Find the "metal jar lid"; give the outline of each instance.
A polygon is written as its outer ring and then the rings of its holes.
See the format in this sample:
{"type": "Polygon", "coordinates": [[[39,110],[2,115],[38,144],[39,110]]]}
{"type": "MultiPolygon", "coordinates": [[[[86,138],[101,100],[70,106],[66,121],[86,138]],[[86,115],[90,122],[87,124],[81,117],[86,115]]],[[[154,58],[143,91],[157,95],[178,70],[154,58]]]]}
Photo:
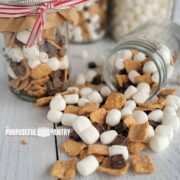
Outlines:
{"type": "Polygon", "coordinates": [[[0,4],[3,5],[7,5],[12,6],[10,5],[17,6],[31,6],[40,5],[40,4],[54,1],[56,0],[0,0],[0,4]]]}

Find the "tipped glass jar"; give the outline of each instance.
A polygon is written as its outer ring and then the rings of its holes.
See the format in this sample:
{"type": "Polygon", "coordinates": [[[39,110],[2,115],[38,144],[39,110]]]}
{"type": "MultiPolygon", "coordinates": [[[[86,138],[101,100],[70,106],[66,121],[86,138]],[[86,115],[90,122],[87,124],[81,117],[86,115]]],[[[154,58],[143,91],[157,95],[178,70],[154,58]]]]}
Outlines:
{"type": "Polygon", "coordinates": [[[99,40],[100,39],[105,35],[106,31],[106,13],[107,7],[106,0],[92,0],[94,1],[89,1],[86,3],[78,5],[75,8],[79,15],[79,22],[76,26],[70,25],[69,26],[69,40],[74,43],[87,43],[99,40]]]}
{"type": "Polygon", "coordinates": [[[112,90],[117,91],[124,93],[127,99],[132,99],[139,103],[143,103],[147,100],[153,98],[168,82],[173,73],[175,67],[175,63],[178,57],[179,45],[180,30],[179,26],[173,23],[167,22],[163,22],[161,23],[152,23],[146,24],[140,28],[124,37],[116,48],[112,50],[104,66],[104,78],[106,82],[112,90]]]}

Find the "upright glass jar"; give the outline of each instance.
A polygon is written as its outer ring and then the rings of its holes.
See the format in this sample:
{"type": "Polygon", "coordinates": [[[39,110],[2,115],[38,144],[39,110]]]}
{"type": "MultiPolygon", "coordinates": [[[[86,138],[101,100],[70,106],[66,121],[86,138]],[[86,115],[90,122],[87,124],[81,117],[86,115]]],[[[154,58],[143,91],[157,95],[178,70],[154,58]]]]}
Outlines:
{"type": "Polygon", "coordinates": [[[4,45],[3,50],[5,57],[7,68],[9,80],[9,84],[11,91],[20,97],[24,99],[29,101],[33,101],[38,98],[51,96],[66,89],[68,85],[69,79],[69,60],[68,56],[67,21],[76,21],[77,17],[78,17],[75,11],[71,9],[67,9],[59,12],[48,13],[46,16],[46,23],[42,32],[42,40],[38,43],[32,46],[28,47],[26,45],[30,36],[33,26],[37,19],[37,15],[32,15],[14,18],[13,19],[9,18],[0,18],[0,23],[1,25],[0,30],[4,37],[4,45]],[[66,15],[70,13],[75,15],[71,17],[69,17],[66,15]]]}
{"type": "Polygon", "coordinates": [[[111,0],[110,3],[111,7],[110,9],[111,13],[110,18],[110,27],[111,25],[110,31],[114,39],[118,41],[119,40],[126,34],[132,31],[148,21],[155,20],[157,21],[157,19],[162,21],[171,19],[174,5],[175,4],[175,0],[128,0],[111,0]]]}
{"type": "Polygon", "coordinates": [[[106,31],[106,13],[107,7],[106,0],[93,0],[91,1],[86,2],[88,3],[81,4],[76,6],[75,8],[79,15],[79,23],[75,26],[69,25],[69,38],[70,42],[79,43],[87,43],[99,40],[100,39],[105,35],[106,31]]]}
{"type": "Polygon", "coordinates": [[[142,84],[146,84],[147,89],[149,89],[148,95],[143,99],[145,92],[141,91],[139,95],[142,97],[142,102],[152,98],[166,85],[168,81],[171,77],[174,71],[175,63],[177,60],[179,52],[180,29],[178,25],[168,22],[163,22],[159,23],[150,23],[146,24],[135,31],[129,34],[122,39],[119,44],[116,48],[112,50],[104,66],[104,78],[106,82],[112,90],[121,92],[125,93],[125,97],[127,94],[127,99],[132,99],[137,97],[133,97],[137,92],[137,90],[141,89],[142,84]],[[129,91],[131,93],[129,96],[129,91]]]}

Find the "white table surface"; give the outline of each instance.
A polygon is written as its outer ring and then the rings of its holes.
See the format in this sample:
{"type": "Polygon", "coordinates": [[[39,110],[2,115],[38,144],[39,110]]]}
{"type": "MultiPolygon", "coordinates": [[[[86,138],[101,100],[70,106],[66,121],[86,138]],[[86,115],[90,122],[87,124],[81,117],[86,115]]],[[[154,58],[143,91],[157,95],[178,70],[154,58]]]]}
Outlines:
{"type": "MultiPolygon", "coordinates": [[[[56,179],[49,176],[50,168],[56,160],[56,150],[54,137],[41,138],[39,137],[11,137],[5,136],[5,131],[6,127],[15,128],[35,128],[44,127],[53,128],[53,124],[47,121],[46,116],[48,109],[47,107],[41,108],[35,108],[32,103],[26,102],[18,98],[9,91],[7,83],[7,75],[3,64],[0,68],[0,140],[0,180],[51,180],[56,179]],[[22,140],[27,140],[27,145],[23,145],[19,142],[22,140]]],[[[85,178],[79,176],[75,179],[88,180],[93,180],[107,179],[111,180],[115,179],[128,180],[134,179],[141,180],[145,179],[158,180],[171,180],[180,179],[180,140],[179,138],[180,132],[176,132],[171,144],[167,150],[159,154],[148,152],[153,159],[156,169],[155,175],[139,175],[135,174],[131,171],[125,176],[120,178],[102,174],[99,172],[85,178]]],[[[71,45],[70,50],[72,58],[71,62],[72,64],[72,70],[73,78],[79,72],[85,72],[87,61],[78,58],[78,52],[85,48],[89,53],[89,61],[95,58],[98,54],[102,54],[116,45],[115,43],[107,39],[88,45],[71,45]]],[[[174,21],[180,24],[180,0],[177,0],[176,10],[175,12],[174,21]]],[[[63,154],[60,149],[58,150],[59,158],[63,160],[69,158],[63,154]]],[[[58,145],[62,143],[68,137],[57,137],[58,145]]],[[[0,53],[0,58],[2,65],[5,60],[0,53]]],[[[2,40],[1,42],[1,48],[2,46],[2,40]]]]}

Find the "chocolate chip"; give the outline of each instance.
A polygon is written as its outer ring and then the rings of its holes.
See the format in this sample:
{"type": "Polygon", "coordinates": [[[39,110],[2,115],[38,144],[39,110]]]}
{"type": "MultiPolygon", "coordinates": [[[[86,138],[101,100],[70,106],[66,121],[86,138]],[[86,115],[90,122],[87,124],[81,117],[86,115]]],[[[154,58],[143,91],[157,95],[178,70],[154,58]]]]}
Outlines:
{"type": "Polygon", "coordinates": [[[64,47],[62,47],[59,51],[59,55],[63,57],[63,55],[64,57],[67,52],[67,49],[64,47]]]}
{"type": "Polygon", "coordinates": [[[56,78],[60,78],[62,74],[60,70],[56,70],[58,71],[53,71],[50,75],[50,76],[52,79],[58,77],[56,78]]]}
{"type": "Polygon", "coordinates": [[[59,43],[61,46],[65,45],[66,43],[66,37],[64,36],[60,36],[59,43]]]}
{"type": "Polygon", "coordinates": [[[15,66],[12,68],[15,74],[15,75],[19,77],[20,76],[24,76],[25,74],[25,69],[23,65],[22,64],[18,64],[20,65],[15,66]]]}
{"type": "Polygon", "coordinates": [[[95,63],[96,62],[89,62],[88,64],[88,68],[92,69],[97,67],[95,63]]]}
{"type": "Polygon", "coordinates": [[[77,133],[73,130],[70,134],[69,136],[69,140],[70,139],[77,141],[80,141],[81,139],[77,133]]]}
{"type": "Polygon", "coordinates": [[[110,144],[113,145],[123,145],[127,146],[128,143],[128,139],[124,136],[123,135],[120,135],[116,136],[116,137],[112,143],[110,144]]]}
{"type": "Polygon", "coordinates": [[[112,128],[116,131],[117,131],[118,134],[120,134],[127,130],[126,126],[121,122],[120,123],[112,128]]]}
{"type": "Polygon", "coordinates": [[[101,125],[101,124],[94,122],[93,125],[98,131],[100,134],[104,132],[105,130],[106,132],[106,128],[101,125]]]}
{"type": "Polygon", "coordinates": [[[10,67],[13,68],[19,65],[19,63],[15,62],[10,62],[10,67]]]}
{"type": "Polygon", "coordinates": [[[84,11],[88,11],[89,9],[89,7],[85,6],[83,9],[84,11]]]}
{"type": "Polygon", "coordinates": [[[61,80],[57,77],[53,79],[53,84],[55,89],[60,88],[62,88],[63,84],[61,80]]]}
{"type": "Polygon", "coordinates": [[[88,23],[91,23],[91,19],[87,18],[89,19],[86,19],[87,24],[88,23]]]}
{"type": "Polygon", "coordinates": [[[62,126],[62,123],[60,121],[57,125],[58,127],[62,126]]]}
{"type": "Polygon", "coordinates": [[[123,156],[124,155],[113,155],[115,156],[111,156],[110,159],[111,164],[112,168],[116,169],[120,169],[126,166],[126,162],[123,156]]]}
{"type": "Polygon", "coordinates": [[[161,124],[160,122],[156,122],[156,121],[149,120],[149,124],[155,129],[157,129],[155,128],[161,124]]]}
{"type": "Polygon", "coordinates": [[[102,83],[101,76],[102,75],[98,75],[94,77],[92,81],[92,82],[94,85],[98,85],[102,83]]]}
{"type": "Polygon", "coordinates": [[[54,90],[55,89],[53,85],[53,82],[52,81],[48,81],[47,84],[48,91],[54,90]]]}
{"type": "Polygon", "coordinates": [[[58,53],[58,50],[51,45],[50,43],[46,42],[44,43],[43,44],[39,46],[39,50],[42,51],[44,51],[48,54],[49,58],[55,57],[58,53]]]}

